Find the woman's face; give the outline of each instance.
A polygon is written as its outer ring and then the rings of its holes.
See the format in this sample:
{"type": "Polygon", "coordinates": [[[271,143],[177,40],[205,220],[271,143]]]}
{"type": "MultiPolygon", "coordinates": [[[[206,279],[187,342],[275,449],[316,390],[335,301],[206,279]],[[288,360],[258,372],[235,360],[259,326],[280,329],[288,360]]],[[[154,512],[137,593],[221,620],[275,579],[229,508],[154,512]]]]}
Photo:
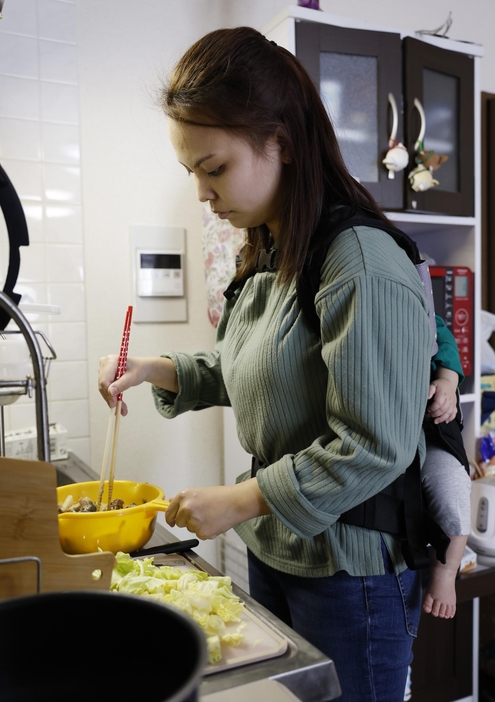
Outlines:
{"type": "Polygon", "coordinates": [[[245,228],[266,224],[274,237],[279,233],[281,177],[284,160],[281,148],[275,136],[271,137],[266,144],[262,153],[258,154],[246,140],[221,128],[180,123],[170,120],[169,131],[172,144],[179,161],[195,179],[198,197],[201,202],[209,202],[211,210],[222,219],[227,219],[235,228],[245,228]]]}

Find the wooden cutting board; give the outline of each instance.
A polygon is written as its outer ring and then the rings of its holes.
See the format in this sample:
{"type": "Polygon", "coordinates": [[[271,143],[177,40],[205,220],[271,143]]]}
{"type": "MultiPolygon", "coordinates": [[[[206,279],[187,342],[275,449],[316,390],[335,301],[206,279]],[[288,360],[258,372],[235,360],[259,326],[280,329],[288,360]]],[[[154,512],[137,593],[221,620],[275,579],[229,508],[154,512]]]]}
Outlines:
{"type": "Polygon", "coordinates": [[[115,558],[112,553],[104,553],[77,555],[67,555],[62,550],[59,539],[57,510],[56,471],[52,464],[41,461],[28,461],[19,459],[0,457],[0,600],[12,597],[37,593],[38,587],[38,568],[36,560],[4,564],[1,560],[33,557],[41,560],[41,592],[90,589],[109,589],[115,558]],[[100,571],[100,579],[95,579],[93,571],[100,571]]]}

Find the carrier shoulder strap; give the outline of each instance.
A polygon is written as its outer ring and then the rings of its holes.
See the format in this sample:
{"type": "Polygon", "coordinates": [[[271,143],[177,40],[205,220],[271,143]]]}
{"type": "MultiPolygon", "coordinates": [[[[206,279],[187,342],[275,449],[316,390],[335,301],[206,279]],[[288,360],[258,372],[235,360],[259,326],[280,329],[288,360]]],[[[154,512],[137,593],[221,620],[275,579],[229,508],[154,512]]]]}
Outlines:
{"type": "MultiPolygon", "coordinates": [[[[320,321],[317,314],[314,301],[320,286],[320,272],[330,245],[339,234],[345,230],[361,226],[367,226],[387,232],[406,253],[414,265],[421,281],[430,311],[429,319],[434,341],[432,345],[431,356],[435,355],[438,349],[436,341],[436,326],[432,286],[428,265],[421,257],[416,243],[406,234],[390,223],[381,219],[372,211],[341,205],[334,207],[326,223],[324,232],[308,255],[297,284],[297,295],[305,317],[315,334],[320,337],[320,321]]],[[[255,268],[245,278],[233,279],[223,294],[229,301],[233,298],[237,290],[241,289],[248,278],[260,272],[274,272],[278,271],[277,248],[259,251],[255,268]]],[[[242,262],[243,248],[236,258],[236,266],[238,270],[242,262]]]]}
{"type": "Polygon", "coordinates": [[[430,311],[430,326],[432,330],[434,340],[431,351],[432,356],[439,350],[436,341],[436,327],[431,280],[427,263],[422,259],[416,243],[407,234],[391,224],[379,218],[371,211],[360,209],[354,211],[348,206],[339,206],[334,209],[328,225],[327,231],[324,235],[322,243],[313,250],[307,258],[297,285],[297,295],[305,316],[316,335],[320,337],[320,321],[317,314],[314,301],[320,286],[320,272],[327,255],[329,246],[342,231],[356,227],[365,226],[382,230],[389,234],[394,240],[406,253],[414,265],[420,278],[430,311]]]}

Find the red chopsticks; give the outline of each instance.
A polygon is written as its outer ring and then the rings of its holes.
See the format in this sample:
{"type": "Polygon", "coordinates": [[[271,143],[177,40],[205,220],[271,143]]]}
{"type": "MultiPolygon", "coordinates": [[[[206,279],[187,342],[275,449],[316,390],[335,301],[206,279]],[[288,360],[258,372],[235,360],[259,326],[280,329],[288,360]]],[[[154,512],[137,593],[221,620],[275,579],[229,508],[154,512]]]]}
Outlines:
{"type": "MultiPolygon", "coordinates": [[[[105,483],[106,466],[107,462],[112,431],[113,426],[112,451],[110,465],[110,473],[108,483],[107,509],[110,509],[110,505],[112,497],[116,460],[117,446],[123,393],[117,394],[117,404],[115,409],[111,408],[107,432],[101,472],[97,504],[97,510],[100,512],[105,483]]],[[[129,306],[126,314],[115,380],[117,380],[126,372],[129,341],[133,307],[129,306]]]]}
{"type": "MultiPolygon", "coordinates": [[[[126,372],[128,349],[133,307],[129,306],[126,314],[122,339],[118,361],[117,370],[115,380],[117,380],[126,372]]],[[[122,393],[117,394],[117,401],[122,402],[122,393]]]]}

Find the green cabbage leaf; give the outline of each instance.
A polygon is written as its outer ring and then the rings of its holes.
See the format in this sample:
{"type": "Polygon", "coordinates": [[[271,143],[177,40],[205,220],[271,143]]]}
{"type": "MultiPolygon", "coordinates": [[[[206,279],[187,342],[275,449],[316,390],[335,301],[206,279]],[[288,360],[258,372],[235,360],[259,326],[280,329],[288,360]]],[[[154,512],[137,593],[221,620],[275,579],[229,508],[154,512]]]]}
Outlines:
{"type": "Polygon", "coordinates": [[[141,559],[132,559],[128,553],[118,552],[112,576],[110,589],[117,592],[147,596],[175,607],[194,619],[204,632],[206,639],[209,663],[214,664],[222,661],[222,644],[226,646],[237,646],[245,639],[242,631],[247,624],[241,619],[241,615],[245,605],[233,591],[230,576],[210,576],[205,572],[197,570],[185,571],[181,569],[168,566],[154,566],[152,557],[141,559]],[[234,630],[225,626],[233,622],[239,624],[234,630]]]}

